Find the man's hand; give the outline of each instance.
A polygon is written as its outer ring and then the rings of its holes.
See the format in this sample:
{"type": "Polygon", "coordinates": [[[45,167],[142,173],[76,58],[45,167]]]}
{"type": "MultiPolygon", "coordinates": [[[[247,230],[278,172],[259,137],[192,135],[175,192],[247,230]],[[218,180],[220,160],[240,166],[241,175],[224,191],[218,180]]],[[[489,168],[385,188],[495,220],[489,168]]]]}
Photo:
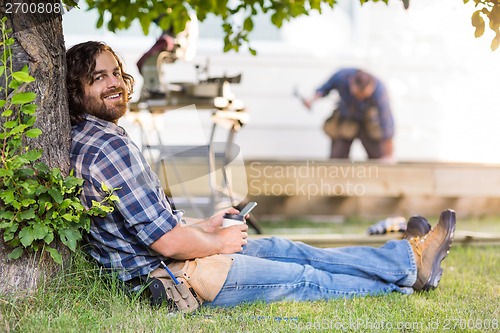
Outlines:
{"type": "Polygon", "coordinates": [[[242,251],[243,246],[247,245],[248,241],[248,225],[245,223],[230,226],[226,228],[219,229],[216,233],[220,239],[222,246],[222,250],[218,253],[225,254],[230,254],[242,251]]]}
{"type": "Polygon", "coordinates": [[[197,222],[197,226],[201,227],[205,232],[210,232],[208,233],[214,232],[222,226],[223,216],[223,215],[227,213],[232,214],[238,214],[239,212],[237,209],[233,208],[229,208],[218,212],[209,218],[198,223],[197,222]]]}
{"type": "Polygon", "coordinates": [[[392,162],[393,160],[393,152],[394,150],[392,137],[382,142],[382,156],[381,160],[388,162],[392,162]]]}
{"type": "Polygon", "coordinates": [[[302,102],[305,107],[310,111],[312,106],[312,102],[313,104],[312,100],[304,99],[303,98],[302,102]]]}
{"type": "Polygon", "coordinates": [[[310,111],[311,111],[312,105],[315,101],[323,97],[322,96],[320,93],[316,93],[310,98],[302,98],[302,102],[305,107],[310,111]]]}

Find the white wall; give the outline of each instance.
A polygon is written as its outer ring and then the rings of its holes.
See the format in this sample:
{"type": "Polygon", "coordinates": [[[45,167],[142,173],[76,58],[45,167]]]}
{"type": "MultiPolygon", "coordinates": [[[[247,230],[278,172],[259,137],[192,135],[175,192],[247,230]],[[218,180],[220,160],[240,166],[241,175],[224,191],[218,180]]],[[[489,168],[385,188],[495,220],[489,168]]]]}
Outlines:
{"type": "MultiPolygon", "coordinates": [[[[233,92],[246,103],[252,119],[237,136],[237,142],[241,147],[246,159],[262,158],[323,159],[328,155],[329,142],[321,130],[322,121],[330,114],[334,97],[318,102],[309,114],[291,94],[296,85],[302,93],[308,95],[336,69],[345,66],[360,66],[378,75],[388,84],[397,125],[396,156],[399,161],[424,161],[432,160],[500,163],[500,156],[495,149],[500,142],[499,117],[496,88],[500,86],[500,51],[492,52],[489,47],[491,34],[475,40],[470,20],[474,7],[455,0],[426,0],[412,1],[408,11],[404,11],[400,1],[393,1],[387,6],[381,2],[367,4],[361,7],[350,0],[343,0],[337,9],[294,21],[286,25],[280,32],[270,31],[269,36],[281,35],[279,39],[267,40],[259,38],[251,43],[258,52],[256,58],[244,52],[223,54],[221,39],[200,39],[197,56],[191,63],[177,63],[168,70],[172,81],[195,81],[194,64],[204,64],[208,58],[212,76],[243,73],[242,83],[233,87],[233,92]]],[[[154,43],[158,30],[144,38],[137,29],[126,33],[114,34],[94,29],[96,13],[73,11],[63,16],[67,46],[90,39],[104,40],[124,57],[129,72],[135,76],[140,90],[141,78],[135,67],[135,62],[154,43]]],[[[178,120],[180,140],[191,140],[192,130],[178,120]]],[[[351,155],[357,160],[365,159],[363,148],[356,144],[351,155]]],[[[138,128],[126,119],[122,123],[139,141],[138,128]]],[[[209,127],[209,118],[205,115],[202,120],[203,126],[209,127]]],[[[174,116],[157,119],[157,125],[168,120],[174,116]]]]}

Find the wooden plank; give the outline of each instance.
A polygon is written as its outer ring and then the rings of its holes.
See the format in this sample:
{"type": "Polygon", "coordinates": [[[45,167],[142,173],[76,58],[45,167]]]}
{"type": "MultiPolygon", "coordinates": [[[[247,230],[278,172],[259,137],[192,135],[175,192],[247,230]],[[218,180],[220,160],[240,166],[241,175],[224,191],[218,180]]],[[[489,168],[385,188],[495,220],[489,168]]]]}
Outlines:
{"type": "MultiPolygon", "coordinates": [[[[339,196],[350,197],[372,196],[393,197],[419,196],[454,197],[500,197],[500,166],[492,165],[459,164],[439,163],[414,163],[382,164],[358,162],[354,163],[342,161],[246,161],[244,166],[233,166],[232,180],[233,185],[246,191],[245,184],[248,189],[248,196],[270,196],[335,197],[339,196]]],[[[207,175],[207,160],[176,162],[178,168],[187,179],[196,179],[200,174],[207,175]]],[[[168,169],[169,178],[174,178],[174,173],[168,169]]],[[[203,193],[209,189],[197,189],[203,193]]],[[[157,170],[161,177],[161,170],[157,170]]]]}
{"type": "MultiPolygon", "coordinates": [[[[346,215],[365,216],[381,218],[394,215],[410,216],[416,214],[427,216],[434,216],[443,209],[452,208],[462,217],[493,215],[500,215],[500,166],[493,165],[441,163],[406,163],[388,164],[367,162],[331,161],[259,161],[236,163],[227,169],[234,194],[240,199],[245,198],[259,202],[258,214],[279,214],[296,217],[315,215],[346,215]]],[[[165,186],[165,178],[169,178],[172,184],[179,184],[167,192],[177,198],[211,196],[210,179],[207,162],[202,159],[188,159],[174,163],[167,161],[168,168],[157,170],[165,186]],[[178,180],[180,173],[182,180],[178,180]]],[[[219,186],[223,183],[219,164],[214,182],[219,186]]],[[[153,163],[155,169],[159,166],[153,163]]]]}
{"type": "Polygon", "coordinates": [[[405,163],[391,164],[360,162],[352,163],[348,161],[250,161],[246,163],[249,193],[253,196],[381,196],[391,197],[412,196],[434,196],[457,197],[467,196],[500,197],[500,166],[494,165],[461,164],[441,163],[405,163]]]}
{"type": "Polygon", "coordinates": [[[457,196],[461,197],[482,196],[495,196],[500,197],[500,166],[449,166],[436,167],[434,179],[435,183],[435,194],[442,196],[457,196]]]}

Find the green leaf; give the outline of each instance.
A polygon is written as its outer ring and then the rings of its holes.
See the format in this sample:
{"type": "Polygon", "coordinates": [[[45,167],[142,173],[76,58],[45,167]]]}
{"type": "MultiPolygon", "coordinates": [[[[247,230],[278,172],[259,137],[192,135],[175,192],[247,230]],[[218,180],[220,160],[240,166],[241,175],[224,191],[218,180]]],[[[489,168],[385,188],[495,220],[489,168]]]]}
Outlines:
{"type": "MultiPolygon", "coordinates": [[[[68,198],[63,201],[59,207],[60,210],[66,210],[71,204],[72,200],[68,198]]],[[[64,219],[64,216],[63,217],[64,219]]]]}
{"type": "Polygon", "coordinates": [[[21,205],[24,207],[29,207],[31,205],[36,203],[37,202],[33,199],[24,199],[22,200],[21,201],[21,205]]]}
{"type": "Polygon", "coordinates": [[[9,84],[8,87],[12,89],[17,89],[22,83],[16,80],[12,80],[9,84]]]}
{"type": "Polygon", "coordinates": [[[36,116],[30,116],[32,115],[28,116],[27,116],[22,119],[22,123],[26,125],[28,127],[32,127],[36,121],[36,116]]]}
{"type": "Polygon", "coordinates": [[[52,243],[53,239],[54,241],[54,236],[53,232],[48,232],[44,238],[45,243],[48,244],[52,243]]]}
{"type": "Polygon", "coordinates": [[[31,115],[35,114],[36,110],[38,106],[35,104],[27,104],[22,106],[21,111],[22,112],[27,115],[31,115]]]}
{"type": "MultiPolygon", "coordinates": [[[[36,196],[40,196],[40,194],[46,193],[48,190],[48,188],[42,185],[39,185],[36,190],[35,194],[36,196]]],[[[41,198],[40,199],[40,204],[43,200],[44,203],[46,201],[41,198]]]]}
{"type": "Polygon", "coordinates": [[[149,28],[151,24],[151,20],[149,16],[148,18],[148,15],[140,15],[139,17],[139,21],[141,25],[144,35],[147,35],[149,32],[149,28]]]}
{"type": "Polygon", "coordinates": [[[68,188],[73,188],[78,186],[82,186],[84,181],[83,179],[71,176],[69,176],[64,179],[64,185],[68,188]]]}
{"type": "Polygon", "coordinates": [[[53,208],[53,204],[50,202],[46,202],[45,205],[45,209],[47,210],[51,210],[53,208]]]}
{"type": "Polygon", "coordinates": [[[101,182],[101,188],[104,192],[108,192],[109,191],[109,187],[103,182],[102,184],[101,182]]]}
{"type": "Polygon", "coordinates": [[[18,125],[18,122],[16,121],[8,121],[4,123],[3,127],[9,129],[13,128],[18,125]]]}
{"type": "Polygon", "coordinates": [[[60,253],[59,253],[57,249],[50,247],[45,247],[45,251],[49,252],[49,253],[54,261],[55,262],[61,265],[62,265],[62,257],[60,253]]]}
{"type": "Polygon", "coordinates": [[[101,210],[107,213],[113,212],[114,211],[114,207],[109,206],[105,206],[103,205],[99,207],[101,210]]]}
{"type": "Polygon", "coordinates": [[[78,231],[74,229],[70,228],[66,229],[59,230],[59,234],[62,242],[72,251],[76,250],[77,241],[81,239],[81,233],[78,231]]]}
{"type": "Polygon", "coordinates": [[[159,20],[158,24],[162,29],[167,30],[171,28],[171,17],[169,15],[165,15],[159,20]]]}
{"type": "Polygon", "coordinates": [[[50,170],[51,175],[53,179],[53,181],[60,180],[62,177],[60,169],[56,168],[54,168],[50,170]]]}
{"type": "Polygon", "coordinates": [[[7,191],[0,192],[0,197],[4,202],[4,204],[8,204],[15,200],[14,193],[12,190],[5,190],[7,191]]]}
{"type": "Polygon", "coordinates": [[[28,226],[29,227],[24,227],[19,233],[19,238],[23,246],[26,247],[30,246],[34,240],[34,233],[32,228],[28,226]]]}
{"type": "Polygon", "coordinates": [[[252,31],[254,26],[253,21],[251,17],[247,17],[244,22],[244,29],[247,31],[252,31]]]}
{"type": "Polygon", "coordinates": [[[40,224],[34,224],[33,227],[33,235],[34,239],[44,239],[48,233],[48,227],[44,225],[40,224]]]}
{"type": "Polygon", "coordinates": [[[22,71],[17,71],[19,72],[13,72],[12,74],[13,78],[17,80],[25,83],[29,83],[35,81],[35,78],[31,76],[27,73],[22,71]]]}
{"type": "Polygon", "coordinates": [[[13,170],[1,168],[0,171],[0,177],[12,177],[13,175],[13,170]]]}
{"type": "Polygon", "coordinates": [[[10,132],[12,135],[24,132],[24,130],[25,130],[27,126],[23,124],[19,125],[18,125],[11,130],[10,132]]]}
{"type": "Polygon", "coordinates": [[[41,172],[47,173],[51,170],[50,169],[45,163],[41,162],[37,163],[34,166],[35,169],[41,172]]]}
{"type": "Polygon", "coordinates": [[[10,211],[5,210],[1,210],[0,213],[0,219],[11,220],[13,219],[14,215],[14,213],[10,211]]]}
{"type": "Polygon", "coordinates": [[[62,0],[62,1],[66,6],[65,5],[66,9],[68,6],[76,7],[77,8],[81,8],[79,7],[78,6],[78,5],[77,1],[79,0],[74,1],[76,0],[62,0]]]}
{"type": "Polygon", "coordinates": [[[100,15],[97,22],[96,21],[96,26],[98,29],[102,27],[104,23],[104,17],[101,15],[100,15]]]}
{"type": "MultiPolygon", "coordinates": [[[[3,108],[6,103],[6,100],[0,99],[0,109],[2,106],[3,108]]],[[[7,116],[6,112],[9,111],[12,113],[12,110],[7,110],[3,112],[2,115],[3,116],[7,117],[11,115],[10,114],[8,115],[7,116]]]]}
{"type": "Polygon", "coordinates": [[[17,259],[21,257],[24,251],[25,250],[21,247],[18,247],[13,250],[13,251],[8,254],[8,259],[12,259],[13,260],[17,259]]]}
{"type": "Polygon", "coordinates": [[[63,197],[61,193],[57,190],[53,188],[50,188],[49,187],[48,192],[55,201],[59,204],[63,201],[63,197]]]}
{"type": "Polygon", "coordinates": [[[35,100],[37,95],[35,93],[31,92],[22,92],[24,93],[19,93],[14,95],[12,98],[12,104],[24,104],[29,103],[35,100]]]}
{"type": "Polygon", "coordinates": [[[5,242],[9,242],[13,239],[14,239],[15,234],[13,233],[15,232],[5,231],[4,230],[4,234],[3,237],[5,242]]]}
{"type": "Polygon", "coordinates": [[[271,21],[276,27],[281,28],[283,22],[284,16],[284,14],[283,13],[279,11],[280,12],[275,12],[275,13],[271,15],[271,21]]]}
{"type": "Polygon", "coordinates": [[[41,149],[37,149],[35,150],[31,150],[21,156],[25,158],[29,161],[32,162],[33,162],[37,160],[41,157],[43,152],[42,151],[41,149]]]}
{"type": "Polygon", "coordinates": [[[20,210],[22,207],[19,201],[15,200],[14,199],[11,203],[11,204],[16,210],[20,210]]]}
{"type": "Polygon", "coordinates": [[[78,199],[73,201],[72,201],[71,205],[74,210],[79,211],[83,211],[85,208],[84,207],[78,199]]]}
{"type": "Polygon", "coordinates": [[[36,218],[35,217],[35,213],[33,208],[30,209],[26,211],[21,212],[19,215],[22,220],[27,220],[36,218]]]}

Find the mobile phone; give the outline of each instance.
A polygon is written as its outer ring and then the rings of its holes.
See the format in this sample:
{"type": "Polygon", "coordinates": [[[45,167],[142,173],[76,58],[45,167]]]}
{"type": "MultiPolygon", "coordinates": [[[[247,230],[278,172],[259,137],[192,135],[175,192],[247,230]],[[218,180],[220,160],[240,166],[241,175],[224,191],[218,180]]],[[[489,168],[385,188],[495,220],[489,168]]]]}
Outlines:
{"type": "Polygon", "coordinates": [[[257,205],[257,203],[255,202],[249,202],[241,211],[238,215],[245,216],[251,212],[257,205]]]}

